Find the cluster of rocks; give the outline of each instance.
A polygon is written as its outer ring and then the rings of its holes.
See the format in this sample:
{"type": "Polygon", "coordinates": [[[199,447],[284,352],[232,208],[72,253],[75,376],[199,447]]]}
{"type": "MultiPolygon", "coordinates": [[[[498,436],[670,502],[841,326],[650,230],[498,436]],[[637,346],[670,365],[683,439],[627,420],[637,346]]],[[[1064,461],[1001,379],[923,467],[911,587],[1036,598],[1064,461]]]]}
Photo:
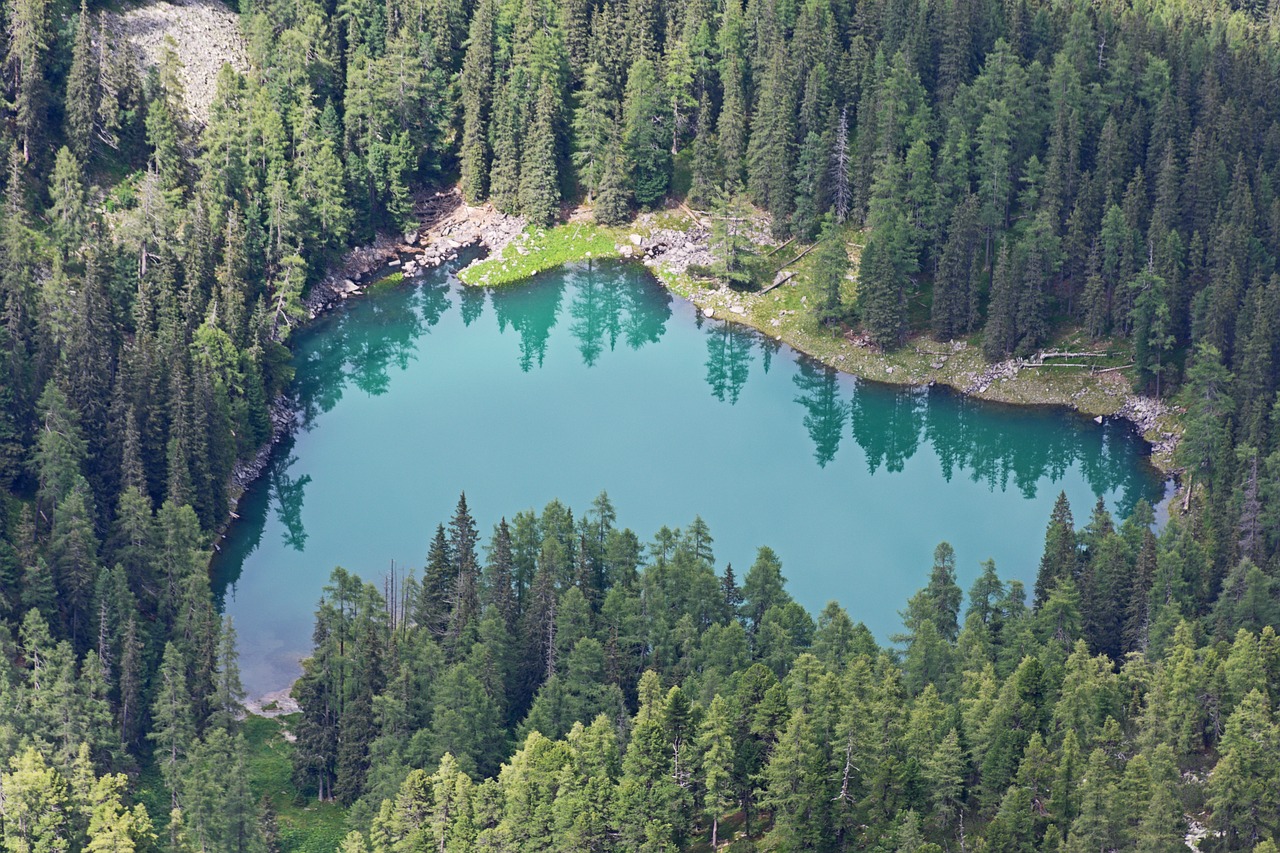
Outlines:
{"type": "Polygon", "coordinates": [[[448,261],[456,260],[461,249],[471,246],[482,246],[491,252],[498,252],[521,233],[525,225],[524,218],[501,213],[490,206],[472,207],[463,204],[456,190],[434,194],[424,205],[428,213],[436,212],[437,218],[422,229],[393,237],[382,235],[371,244],[351,249],[326,277],[310,289],[304,303],[312,319],[350,298],[362,293],[381,276],[398,271],[406,277],[413,277],[448,261]]]}
{"type": "Polygon", "coordinates": [[[989,365],[982,371],[969,376],[970,381],[964,390],[966,394],[978,394],[983,393],[989,389],[991,385],[998,381],[1002,381],[1016,377],[1021,369],[1022,362],[1017,359],[1010,359],[989,365]]]}
{"type": "MultiPolygon", "coordinates": [[[[268,718],[272,718],[301,712],[300,704],[291,696],[292,684],[288,687],[267,693],[260,697],[248,698],[242,703],[247,713],[268,718]]],[[[285,739],[293,742],[297,739],[288,732],[283,732],[285,739]]]]}
{"type": "MultiPolygon", "coordinates": [[[[676,272],[683,272],[692,266],[710,267],[714,260],[709,245],[709,232],[703,227],[697,226],[687,231],[672,229],[656,229],[636,244],[634,238],[630,244],[620,247],[626,257],[634,256],[632,249],[638,249],[646,264],[652,266],[659,265],[676,272]]],[[[631,235],[635,238],[640,235],[631,235]]]]}
{"type": "Polygon", "coordinates": [[[1179,436],[1174,432],[1159,429],[1161,417],[1171,409],[1161,401],[1154,398],[1132,395],[1127,397],[1116,415],[1129,421],[1149,440],[1155,453],[1162,454],[1171,454],[1176,447],[1179,436]]]}
{"type": "Polygon", "coordinates": [[[202,125],[207,122],[210,108],[216,94],[217,77],[225,63],[243,74],[249,70],[247,50],[237,15],[219,0],[172,0],[172,2],[151,2],[120,12],[104,12],[103,21],[113,34],[131,48],[135,58],[144,70],[160,66],[170,40],[181,65],[179,74],[184,90],[184,102],[191,120],[202,125]]]}

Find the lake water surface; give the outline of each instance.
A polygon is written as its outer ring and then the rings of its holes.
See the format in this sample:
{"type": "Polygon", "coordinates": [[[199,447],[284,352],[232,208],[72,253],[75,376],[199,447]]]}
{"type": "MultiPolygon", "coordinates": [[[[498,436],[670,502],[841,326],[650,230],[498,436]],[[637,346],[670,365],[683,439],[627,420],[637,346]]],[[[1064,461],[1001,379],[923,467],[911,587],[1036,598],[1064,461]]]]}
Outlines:
{"type": "Polygon", "coordinates": [[[332,568],[339,564],[376,582],[392,565],[421,570],[435,524],[447,521],[464,489],[485,541],[497,519],[559,499],[579,513],[606,489],[623,523],[648,542],[661,525],[683,526],[700,514],[712,531],[718,568],[732,562],[741,579],[762,543],[779,553],[792,595],[814,612],[835,598],[883,640],[899,627],[898,611],[927,578],[933,547],[944,538],[955,547],[961,585],[967,589],[985,558],[994,558],[1002,577],[1033,581],[1053,500],[1064,489],[1081,523],[1100,494],[1114,511],[1125,514],[1141,497],[1157,503],[1165,488],[1131,426],[1111,419],[1102,425],[1063,410],[1020,408],[983,403],[937,388],[902,389],[875,385],[832,371],[763,336],[702,318],[690,303],[671,295],[636,265],[596,262],[565,267],[518,287],[489,291],[463,289],[447,268],[356,301],[307,328],[296,343],[296,392],[303,419],[297,434],[277,447],[267,472],[246,494],[214,564],[215,585],[239,634],[244,685],[254,695],[289,684],[309,650],[314,608],[332,568]]]}

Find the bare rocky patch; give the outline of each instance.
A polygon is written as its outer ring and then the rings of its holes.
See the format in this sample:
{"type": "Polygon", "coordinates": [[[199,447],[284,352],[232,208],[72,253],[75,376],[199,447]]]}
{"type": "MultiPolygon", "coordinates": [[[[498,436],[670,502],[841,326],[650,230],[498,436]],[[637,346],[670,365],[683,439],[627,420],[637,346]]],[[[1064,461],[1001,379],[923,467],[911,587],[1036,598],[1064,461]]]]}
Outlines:
{"type": "MultiPolygon", "coordinates": [[[[300,712],[300,705],[291,695],[292,685],[286,688],[268,693],[260,697],[246,700],[243,705],[247,713],[268,718],[284,716],[300,712]]],[[[285,740],[294,740],[290,733],[284,732],[285,740]]]]}
{"type": "Polygon", "coordinates": [[[120,13],[109,13],[106,20],[121,42],[130,46],[142,70],[161,66],[169,38],[181,65],[180,76],[185,90],[184,98],[190,120],[202,125],[207,122],[210,107],[216,93],[217,76],[225,63],[243,74],[249,70],[248,54],[237,14],[217,0],[161,0],[129,8],[120,13]]]}
{"type": "Polygon", "coordinates": [[[310,289],[305,302],[310,318],[314,319],[347,299],[362,294],[382,270],[399,270],[407,279],[456,258],[460,249],[479,245],[492,254],[498,254],[523,231],[526,223],[523,218],[502,213],[489,204],[474,206],[466,205],[456,187],[424,197],[419,203],[415,212],[421,226],[402,235],[380,235],[373,243],[352,249],[330,271],[323,280],[310,289]]]}

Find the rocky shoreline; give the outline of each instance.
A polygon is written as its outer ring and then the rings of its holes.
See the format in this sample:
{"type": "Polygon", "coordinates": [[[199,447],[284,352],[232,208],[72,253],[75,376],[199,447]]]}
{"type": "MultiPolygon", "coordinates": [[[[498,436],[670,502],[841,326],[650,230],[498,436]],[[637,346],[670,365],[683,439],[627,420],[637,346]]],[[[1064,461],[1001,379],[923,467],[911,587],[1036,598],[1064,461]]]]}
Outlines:
{"type": "MultiPolygon", "coordinates": [[[[940,344],[941,352],[916,350],[927,357],[928,376],[886,365],[882,375],[867,376],[852,365],[843,353],[827,357],[786,333],[784,320],[795,311],[776,310],[766,326],[753,316],[753,303],[759,304],[766,291],[745,294],[722,287],[718,289],[693,289],[681,294],[696,304],[705,315],[744,325],[771,336],[840,371],[864,378],[900,385],[922,385],[943,384],[971,397],[1007,403],[998,386],[1015,379],[1025,370],[1043,367],[1043,353],[1026,359],[1010,359],[956,374],[947,372],[947,363],[954,358],[971,356],[969,344],[961,340],[940,344]]],[[[1130,422],[1151,447],[1151,462],[1165,474],[1177,476],[1171,458],[1181,435],[1169,429],[1168,416],[1178,414],[1182,410],[1164,401],[1134,394],[1118,373],[1099,374],[1098,379],[1117,403],[1100,413],[1085,406],[1080,393],[1071,398],[1031,402],[1026,405],[1061,405],[1092,416],[1100,423],[1104,417],[1116,417],[1130,422]]],[[[689,210],[693,224],[686,230],[658,227],[650,214],[643,215],[634,223],[644,234],[631,233],[629,241],[617,246],[620,256],[639,259],[657,272],[683,276],[691,265],[709,266],[711,262],[708,228],[689,210]]],[[[853,348],[878,352],[866,336],[848,333],[845,340],[853,348]]],[[[762,245],[771,244],[763,223],[754,223],[752,239],[762,245]]],[[[795,268],[790,264],[779,270],[773,288],[788,283],[795,268]]],[[[664,275],[658,276],[670,289],[676,290],[664,275]]]]}
{"type": "MultiPolygon", "coordinates": [[[[380,278],[379,273],[385,270],[399,271],[406,277],[414,276],[457,258],[459,251],[476,245],[496,254],[524,230],[524,218],[501,213],[490,205],[474,207],[465,204],[456,188],[435,193],[420,200],[417,212],[421,226],[398,237],[379,236],[374,243],[349,250],[324,278],[309,290],[304,300],[310,323],[355,296],[362,294],[380,278]]],[[[230,517],[218,533],[217,541],[223,538],[230,523],[239,517],[235,511],[246,490],[266,469],[275,446],[297,426],[298,414],[288,396],[281,393],[270,406],[271,436],[252,458],[238,461],[233,467],[230,479],[230,517]]]]}
{"type": "Polygon", "coordinates": [[[309,318],[313,320],[350,298],[364,293],[382,271],[400,272],[407,278],[457,258],[462,249],[479,245],[491,253],[498,253],[522,232],[526,224],[524,218],[501,213],[490,205],[474,207],[465,204],[457,190],[453,189],[428,196],[419,206],[418,216],[424,224],[418,229],[396,237],[380,236],[372,244],[351,249],[325,278],[311,288],[304,302],[309,318]]]}
{"type": "MultiPolygon", "coordinates": [[[[371,244],[350,249],[325,277],[310,289],[304,301],[311,322],[350,299],[363,294],[389,270],[410,277],[457,258],[462,249],[479,245],[495,257],[524,231],[525,219],[501,213],[489,205],[472,207],[464,203],[456,187],[423,198],[419,204],[420,229],[396,236],[381,235],[371,244]]],[[[659,227],[653,214],[642,214],[633,224],[634,231],[616,246],[619,257],[638,260],[658,272],[683,276],[690,266],[709,266],[712,260],[707,225],[694,217],[690,228],[659,227]]],[[[1179,435],[1162,427],[1162,419],[1177,409],[1160,400],[1126,393],[1120,406],[1103,415],[1129,420],[1152,446],[1153,459],[1170,459],[1179,435]]],[[[233,510],[246,489],[265,470],[274,446],[296,426],[297,417],[288,398],[282,394],[271,406],[272,437],[252,458],[236,463],[231,478],[233,510]]],[[[1035,360],[1008,359],[965,374],[962,382],[939,380],[970,396],[999,400],[999,396],[989,393],[993,386],[1016,377],[1025,368],[1036,364],[1035,360]]],[[[764,330],[751,321],[748,309],[741,304],[759,295],[719,289],[686,294],[708,315],[764,330]]],[[[951,351],[929,365],[939,371],[950,357],[968,348],[964,342],[952,342],[951,351]]],[[[890,366],[878,380],[899,384],[919,384],[907,375],[898,380],[890,366]]],[[[808,353],[847,373],[859,375],[841,356],[833,360],[808,353]]],[[[787,341],[801,351],[808,351],[797,341],[787,341]]],[[[867,342],[855,339],[851,344],[864,348],[867,342]]],[[[1079,409],[1071,400],[1061,403],[1079,409]]],[[[776,317],[770,325],[781,325],[776,317]]]]}
{"type": "MultiPolygon", "coordinates": [[[[461,250],[479,245],[495,256],[524,231],[525,219],[499,212],[490,205],[472,207],[464,203],[456,187],[420,199],[418,212],[422,227],[399,236],[381,235],[371,244],[354,248],[318,283],[311,288],[304,301],[310,322],[364,292],[389,270],[410,277],[457,258],[461,250]]],[[[690,266],[709,266],[712,260],[707,225],[694,217],[690,228],[683,229],[659,226],[653,214],[642,214],[633,224],[634,231],[616,247],[620,257],[642,261],[656,272],[684,275],[690,266]]],[[[1165,417],[1178,409],[1162,401],[1125,392],[1120,406],[1099,416],[1119,417],[1132,423],[1152,447],[1153,459],[1168,473],[1172,473],[1169,463],[1179,435],[1163,427],[1165,417]]],[[[271,407],[272,437],[252,458],[236,463],[230,479],[233,511],[247,487],[265,471],[274,446],[294,429],[298,417],[286,395],[279,396],[271,407]]],[[[1035,360],[1009,359],[963,375],[963,382],[939,380],[972,397],[1000,400],[991,387],[1017,376],[1025,367],[1037,365],[1035,360]]],[[[755,294],[738,294],[724,288],[687,295],[707,314],[764,331],[751,321],[747,308],[737,303],[717,312],[716,303],[749,301],[755,294]]],[[[838,355],[834,362],[810,351],[810,355],[852,375],[860,375],[838,355]]],[[[949,357],[968,347],[962,342],[953,342],[949,353],[929,365],[939,371],[949,357]]],[[[911,376],[895,377],[890,366],[881,380],[897,384],[918,384],[911,376]]],[[[799,350],[808,351],[797,341],[787,341],[799,350]]],[[[1070,400],[1061,404],[1081,409],[1070,400]]],[[[852,341],[854,346],[866,346],[864,341],[852,341]]],[[[771,326],[781,325],[775,317],[771,326]]]]}
{"type": "MultiPolygon", "coordinates": [[[[1178,434],[1163,428],[1162,420],[1166,415],[1181,413],[1180,409],[1156,398],[1142,396],[1126,391],[1121,405],[1114,412],[1094,417],[1099,424],[1106,415],[1129,421],[1151,446],[1153,458],[1171,459],[1179,438],[1178,434]]],[[[959,389],[965,394],[981,397],[994,383],[1015,378],[1023,369],[1043,366],[1043,361],[1035,357],[1028,359],[1010,359],[992,364],[978,374],[970,374],[971,380],[965,387],[959,389]]]]}

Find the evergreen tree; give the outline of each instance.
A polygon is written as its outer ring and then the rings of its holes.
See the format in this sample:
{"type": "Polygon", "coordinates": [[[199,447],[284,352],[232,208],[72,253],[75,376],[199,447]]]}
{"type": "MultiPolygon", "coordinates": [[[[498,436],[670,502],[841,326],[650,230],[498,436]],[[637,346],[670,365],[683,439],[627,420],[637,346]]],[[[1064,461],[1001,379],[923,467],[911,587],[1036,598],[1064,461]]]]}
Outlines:
{"type": "Polygon", "coordinates": [[[520,170],[519,196],[521,212],[530,223],[549,226],[556,218],[559,199],[559,179],[557,161],[556,125],[558,121],[558,101],[550,83],[544,82],[539,91],[532,127],[524,146],[520,170]]]}
{"type": "Polygon", "coordinates": [[[147,737],[155,746],[155,756],[176,808],[179,801],[181,761],[195,738],[191,696],[187,685],[186,665],[174,643],[166,643],[162,662],[158,674],[158,687],[151,709],[152,725],[147,737]]]}
{"type": "Polygon", "coordinates": [[[833,220],[829,219],[824,223],[819,247],[816,251],[810,275],[813,287],[821,297],[815,308],[820,321],[829,323],[838,321],[844,313],[841,288],[847,276],[849,265],[848,253],[842,230],[833,220]]]}
{"type": "Polygon", "coordinates": [[[1077,575],[1079,558],[1073,521],[1069,504],[1065,492],[1060,492],[1055,504],[1046,533],[1045,546],[1035,587],[1035,603],[1038,607],[1046,601],[1056,582],[1065,577],[1073,578],[1077,575]]]}
{"type": "Polygon", "coordinates": [[[93,149],[95,123],[100,108],[99,104],[100,94],[98,86],[101,74],[97,64],[97,56],[93,44],[93,27],[86,3],[82,1],[76,24],[76,32],[66,90],[65,135],[77,158],[83,163],[88,161],[93,149]]]}
{"type": "Polygon", "coordinates": [[[630,187],[636,203],[643,207],[652,207],[665,197],[670,178],[670,129],[661,121],[662,93],[654,66],[648,58],[641,58],[632,65],[628,75],[622,113],[623,119],[623,144],[630,167],[630,187]]]}
{"type": "Polygon", "coordinates": [[[895,217],[875,228],[863,250],[858,274],[857,299],[858,312],[864,328],[872,340],[880,347],[890,349],[900,345],[906,333],[906,295],[907,281],[899,256],[902,246],[901,219],[895,217]]]}
{"type": "Polygon", "coordinates": [[[626,159],[620,135],[615,126],[605,150],[594,214],[596,221],[603,225],[617,225],[626,221],[629,215],[631,192],[627,187],[626,174],[626,159]]]}
{"type": "Polygon", "coordinates": [[[493,91],[495,29],[497,14],[497,4],[489,0],[478,3],[470,25],[466,52],[463,62],[460,88],[463,95],[463,124],[460,163],[462,193],[469,203],[477,203],[487,196],[489,168],[488,128],[491,118],[493,91]]]}

